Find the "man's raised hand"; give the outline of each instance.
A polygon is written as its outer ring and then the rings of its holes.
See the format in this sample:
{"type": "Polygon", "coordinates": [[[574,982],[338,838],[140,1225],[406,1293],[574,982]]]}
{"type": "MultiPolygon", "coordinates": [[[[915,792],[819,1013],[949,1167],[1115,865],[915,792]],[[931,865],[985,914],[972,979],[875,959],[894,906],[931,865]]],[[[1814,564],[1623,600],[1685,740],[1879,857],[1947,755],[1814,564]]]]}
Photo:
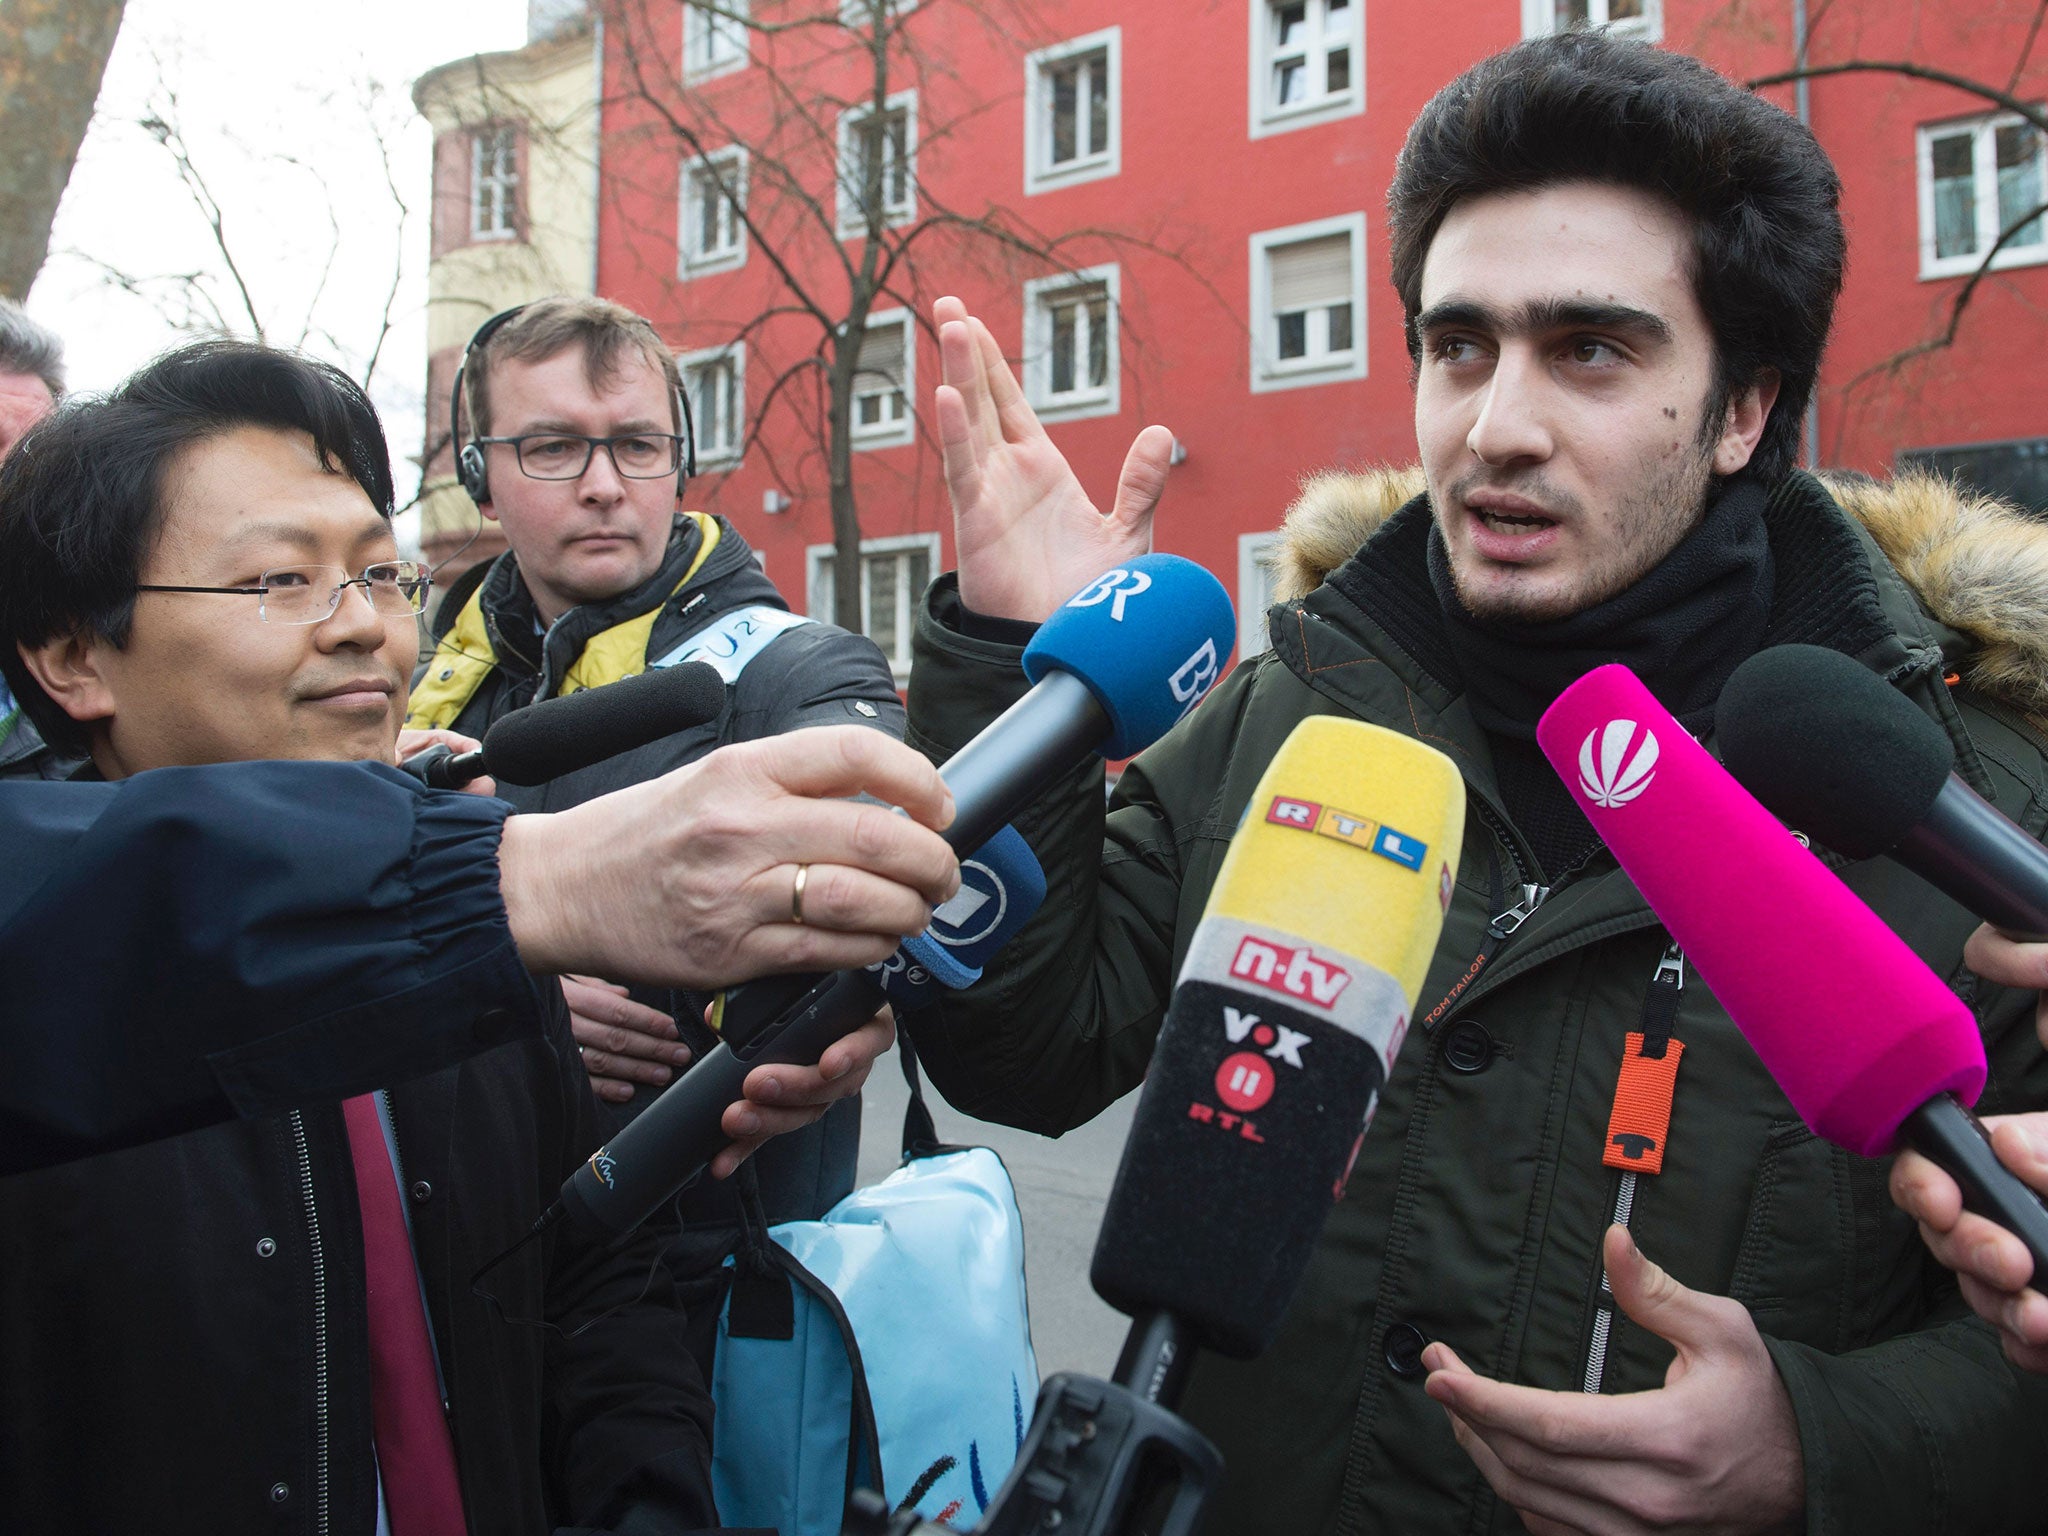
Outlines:
{"type": "Polygon", "coordinates": [[[1165,484],[1173,439],[1166,427],[1147,426],[1127,454],[1110,513],[1100,514],[1033,412],[992,335],[958,298],[944,297],[935,304],[944,382],[936,390],[935,409],[948,487],[955,515],[961,599],[973,612],[1039,623],[1093,578],[1151,549],[1151,519],[1165,484]]]}

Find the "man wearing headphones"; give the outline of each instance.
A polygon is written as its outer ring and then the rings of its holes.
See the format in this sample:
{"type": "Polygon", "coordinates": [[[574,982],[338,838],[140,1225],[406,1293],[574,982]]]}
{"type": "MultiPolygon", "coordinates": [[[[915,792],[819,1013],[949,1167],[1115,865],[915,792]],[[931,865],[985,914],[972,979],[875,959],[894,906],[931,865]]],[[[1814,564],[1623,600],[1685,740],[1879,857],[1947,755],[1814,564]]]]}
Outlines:
{"type": "MultiPolygon", "coordinates": [[[[864,724],[901,738],[905,719],[887,660],[869,639],[793,614],[729,521],[682,507],[692,461],[689,406],[673,356],[646,319],[602,298],[557,295],[490,318],[468,344],[450,403],[460,480],[481,511],[502,525],[510,551],[452,587],[436,619],[437,650],[415,676],[406,726],[480,737],[495,720],[525,705],[689,659],[709,661],[727,680],[727,705],[717,720],[531,789],[500,788],[520,811],[557,811],[688,764],[719,746],[815,725],[864,724]]],[[[564,979],[579,1042],[599,1096],[629,1117],[713,1039],[702,1024],[706,995],[625,990],[593,977],[564,979]]],[[[778,1137],[752,1160],[769,1221],[815,1217],[852,1188],[860,1122],[854,1099],[803,1131],[778,1137]]],[[[715,1273],[737,1215],[735,1197],[723,1188],[692,1191],[683,1210],[693,1253],[678,1256],[678,1274],[715,1273]]],[[[889,1046],[892,1026],[878,1019],[855,1037],[869,1059],[889,1046]]],[[[692,1315],[715,1321],[717,1308],[696,1297],[692,1315]]]]}

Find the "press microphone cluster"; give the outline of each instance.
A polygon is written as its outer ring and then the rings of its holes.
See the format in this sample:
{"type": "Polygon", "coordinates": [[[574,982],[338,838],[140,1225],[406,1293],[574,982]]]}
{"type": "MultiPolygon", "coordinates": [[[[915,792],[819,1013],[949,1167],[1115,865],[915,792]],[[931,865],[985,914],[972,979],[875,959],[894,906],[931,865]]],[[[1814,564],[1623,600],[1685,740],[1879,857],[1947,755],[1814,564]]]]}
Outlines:
{"type": "Polygon", "coordinates": [[[1268,1348],[1350,1171],[1407,1031],[1452,892],[1464,821],[1464,782],[1441,752],[1359,720],[1317,715],[1298,725],[1266,768],[1227,852],[1177,979],[1098,1236],[1091,1277],[1098,1293],[1135,1320],[1111,1383],[1061,1373],[1046,1383],[1019,1459],[979,1530],[990,1536],[1052,1528],[1085,1536],[1122,1531],[1137,1504],[1170,1483],[1173,1496],[1157,1527],[1163,1536],[1193,1532],[1222,1466],[1213,1445],[1172,1414],[1198,1347],[1248,1359],[1268,1348]]]}
{"type": "MultiPolygon", "coordinates": [[[[1115,758],[1132,755],[1163,733],[1195,706],[1217,679],[1235,633],[1235,615],[1222,585],[1202,567],[1180,557],[1152,553],[1106,573],[1081,590],[1041,626],[1022,659],[1032,689],[939,769],[955,800],[955,819],[942,834],[956,852],[995,851],[994,835],[1051,782],[1094,754],[1115,758]]],[[[769,1062],[813,1064],[828,1046],[872,1017],[888,994],[877,977],[852,971],[739,988],[721,1005],[721,1041],[566,1182],[558,1206],[574,1226],[594,1236],[609,1237],[634,1227],[695,1176],[727,1142],[719,1124],[752,1067],[769,1062]]],[[[907,946],[902,959],[943,983],[946,975],[907,946]]],[[[1023,921],[1019,916],[988,936],[988,954],[1023,921]]]]}
{"type": "Polygon", "coordinates": [[[440,743],[408,758],[400,767],[433,788],[459,788],[485,775],[519,786],[538,785],[663,738],[716,720],[725,706],[725,684],[715,669],[703,662],[686,662],[534,704],[503,716],[486,731],[479,749],[459,753],[440,743]]]}
{"type": "Polygon", "coordinates": [[[1581,808],[1809,1127],[1819,1136],[1862,1156],[1879,1156],[1904,1141],[1956,1175],[1968,1204],[2021,1237],[2040,1272],[2048,1272],[2048,1209],[1996,1159],[1965,1104],[1974,1102],[1988,1075],[1981,1038],[1969,1009],[1889,928],[1689,735],[1626,667],[1597,668],[1564,692],[1538,724],[1538,742],[1581,808]]]}

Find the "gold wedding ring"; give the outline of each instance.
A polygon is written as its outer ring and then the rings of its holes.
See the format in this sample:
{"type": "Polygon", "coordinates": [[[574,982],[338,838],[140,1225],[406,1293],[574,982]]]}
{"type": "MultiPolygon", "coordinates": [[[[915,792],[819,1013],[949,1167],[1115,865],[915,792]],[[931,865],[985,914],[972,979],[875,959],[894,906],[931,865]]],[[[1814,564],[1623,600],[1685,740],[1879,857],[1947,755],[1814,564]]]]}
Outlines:
{"type": "Polygon", "coordinates": [[[791,899],[791,921],[799,926],[805,923],[803,904],[809,869],[809,864],[799,863],[796,867],[791,899]]]}

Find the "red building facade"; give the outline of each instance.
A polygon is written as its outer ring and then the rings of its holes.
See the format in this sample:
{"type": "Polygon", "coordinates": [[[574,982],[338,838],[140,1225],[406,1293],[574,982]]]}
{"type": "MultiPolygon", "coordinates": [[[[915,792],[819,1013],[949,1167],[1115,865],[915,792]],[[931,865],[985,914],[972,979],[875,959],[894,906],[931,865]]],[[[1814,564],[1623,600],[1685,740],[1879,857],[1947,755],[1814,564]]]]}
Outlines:
{"type": "MultiPolygon", "coordinates": [[[[1412,398],[1398,302],[1388,280],[1383,197],[1404,132],[1427,97],[1469,63],[1530,33],[1579,20],[1640,32],[1746,81],[1794,68],[1801,20],[1793,0],[1496,0],[1463,9],[1336,0],[925,0],[907,11],[881,127],[864,126],[874,60],[836,26],[782,26],[820,0],[754,0],[750,22],[654,0],[607,31],[597,289],[651,316],[685,361],[707,451],[692,502],[734,518],[794,605],[824,612],[831,571],[818,314],[793,301],[785,270],[832,315],[863,240],[843,237],[839,168],[875,155],[893,227],[919,231],[872,314],[851,425],[869,632],[902,660],[915,590],[951,560],[950,516],[929,408],[939,360],[925,318],[938,295],[957,292],[990,325],[1086,486],[1105,499],[1137,429],[1163,421],[1184,450],[1157,522],[1158,545],[1206,563],[1238,595],[1246,640],[1258,639],[1264,588],[1253,557],[1306,471],[1413,460],[1412,398]],[[727,206],[743,198],[754,230],[727,206]]],[[[1804,110],[1843,173],[1852,266],[1810,431],[1820,462],[1879,473],[1920,450],[1974,448],[1936,462],[2045,489],[2048,222],[2021,217],[2048,199],[2041,136],[1977,95],[1894,72],[1845,72],[1812,81],[1804,110]],[[1947,345],[1936,347],[1957,297],[2001,235],[2006,241],[1947,345]]],[[[1903,62],[1981,81],[2031,104],[2048,94],[2048,43],[2033,51],[2027,0],[1932,8],[1890,0],[1835,0],[1805,44],[1812,64],[1903,62]]],[[[1767,88],[1790,111],[1790,85],[1767,88]]]]}

